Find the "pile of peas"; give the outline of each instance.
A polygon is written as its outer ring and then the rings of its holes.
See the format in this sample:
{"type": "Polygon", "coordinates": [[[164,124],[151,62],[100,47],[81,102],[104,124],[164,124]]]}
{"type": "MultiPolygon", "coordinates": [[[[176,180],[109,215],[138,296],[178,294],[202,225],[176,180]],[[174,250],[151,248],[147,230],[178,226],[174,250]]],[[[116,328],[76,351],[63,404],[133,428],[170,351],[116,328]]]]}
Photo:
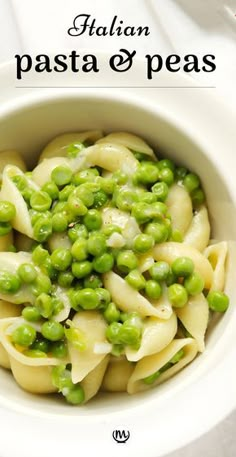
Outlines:
{"type": "MultiPolygon", "coordinates": [[[[51,172],[51,180],[44,184],[40,190],[35,191],[30,184],[31,172],[14,176],[12,180],[25,200],[30,215],[35,241],[32,247],[32,263],[22,263],[16,273],[0,271],[0,292],[6,294],[16,294],[23,285],[29,287],[34,298],[32,303],[24,307],[22,315],[26,321],[12,332],[12,343],[22,348],[24,354],[31,357],[60,357],[63,363],[52,370],[52,382],[71,404],[78,404],[84,402],[84,393],[80,384],[74,385],[71,380],[70,366],[66,366],[63,362],[67,355],[67,341],[71,341],[79,350],[84,350],[86,346],[83,336],[77,329],[65,322],[56,322],[55,317],[64,308],[63,301],[56,295],[56,287],[61,287],[68,297],[71,305],[70,319],[81,310],[99,310],[103,315],[107,323],[106,338],[112,345],[112,354],[118,356],[122,354],[126,345],[138,350],[141,343],[143,322],[138,313],[122,313],[112,301],[109,291],[104,288],[102,275],[113,270],[123,277],[128,284],[149,299],[157,300],[161,297],[164,283],[168,288],[168,297],[173,306],[177,308],[185,306],[189,297],[204,291],[204,280],[194,269],[194,265],[191,259],[186,257],[178,258],[171,264],[158,260],[143,276],[138,269],[139,257],[152,249],[155,244],[167,241],[183,241],[180,232],[172,230],[171,222],[165,202],[170,188],[176,182],[181,183],[189,192],[195,209],[204,202],[205,196],[198,177],[183,167],[176,167],[171,160],[165,159],[155,162],[142,153],[134,153],[139,163],[136,173],[131,177],[120,171],[114,172],[111,178],[101,177],[101,169],[94,167],[73,173],[68,166],[59,165],[51,172]],[[111,247],[108,241],[112,234],[117,233],[122,236],[121,228],[116,225],[103,226],[102,209],[109,206],[128,213],[136,219],[142,232],[129,243],[125,240],[122,248],[111,247]],[[51,251],[49,245],[54,234],[60,234],[66,237],[70,247],[60,247],[51,251]],[[35,330],[34,324],[41,322],[41,333],[35,330]]],[[[0,201],[0,235],[4,236],[12,230],[12,222],[16,214],[16,208],[10,202],[0,201]]],[[[222,312],[228,308],[228,298],[223,292],[210,292],[207,296],[210,310],[222,312]]],[[[160,374],[183,357],[185,351],[181,350],[159,371],[144,379],[145,383],[152,384],[160,374]]],[[[68,146],[68,157],[74,157],[85,147],[82,143],[68,146]]]]}

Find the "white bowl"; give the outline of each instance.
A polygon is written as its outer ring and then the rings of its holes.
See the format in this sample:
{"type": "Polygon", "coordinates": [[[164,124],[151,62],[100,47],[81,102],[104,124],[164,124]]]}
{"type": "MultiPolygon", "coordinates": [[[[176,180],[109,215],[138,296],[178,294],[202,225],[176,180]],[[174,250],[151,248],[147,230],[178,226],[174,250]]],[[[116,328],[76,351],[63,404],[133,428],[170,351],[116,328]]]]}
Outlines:
{"type": "MultiPolygon", "coordinates": [[[[236,372],[234,361],[236,348],[235,339],[236,311],[234,307],[235,294],[233,280],[227,283],[232,305],[207,338],[207,350],[179,374],[159,387],[145,393],[132,396],[124,394],[102,394],[83,407],[71,407],[51,396],[35,396],[22,391],[16,384],[10,373],[0,370],[1,450],[6,457],[12,456],[16,447],[19,456],[49,456],[54,451],[59,457],[74,452],[80,454],[85,451],[87,455],[97,452],[105,457],[112,455],[157,457],[183,446],[207,431],[228,414],[236,406],[236,372]],[[124,444],[118,444],[112,437],[112,432],[116,429],[130,431],[130,439],[124,444]]],[[[155,148],[157,155],[161,153],[188,167],[201,177],[206,193],[213,225],[213,237],[220,240],[231,240],[235,238],[236,229],[235,212],[236,190],[233,177],[234,147],[230,131],[234,134],[232,118],[223,106],[210,98],[203,99],[201,93],[199,100],[204,104],[207,115],[205,119],[195,116],[195,94],[183,93],[184,102],[190,116],[183,115],[183,106],[178,108],[178,95],[171,102],[170,95],[156,94],[154,98],[137,91],[130,94],[126,91],[90,90],[85,88],[81,90],[26,91],[21,95],[9,92],[0,108],[0,149],[17,149],[23,154],[30,166],[34,164],[38,153],[47,142],[58,134],[70,131],[80,131],[99,128],[107,132],[117,130],[133,132],[144,138],[155,148]],[[214,118],[222,124],[215,126],[214,118]],[[219,137],[220,127],[223,133],[219,137]]],[[[4,67],[0,76],[0,83],[7,86],[6,75],[13,69],[4,67]]],[[[182,78],[177,79],[181,85],[182,78]]]]}

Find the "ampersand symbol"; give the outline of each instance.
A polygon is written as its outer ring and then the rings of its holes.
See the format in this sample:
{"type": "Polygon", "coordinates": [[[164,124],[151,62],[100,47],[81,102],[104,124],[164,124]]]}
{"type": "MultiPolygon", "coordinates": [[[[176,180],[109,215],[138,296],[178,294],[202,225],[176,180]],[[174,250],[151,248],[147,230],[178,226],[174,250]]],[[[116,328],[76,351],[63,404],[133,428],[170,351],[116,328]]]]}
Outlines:
{"type": "Polygon", "coordinates": [[[120,54],[116,54],[111,57],[109,63],[112,70],[119,72],[123,72],[128,71],[131,67],[133,63],[133,59],[136,53],[136,51],[130,52],[125,49],[121,49],[119,50],[120,54]],[[122,68],[119,67],[123,66],[122,67],[122,68]]]}

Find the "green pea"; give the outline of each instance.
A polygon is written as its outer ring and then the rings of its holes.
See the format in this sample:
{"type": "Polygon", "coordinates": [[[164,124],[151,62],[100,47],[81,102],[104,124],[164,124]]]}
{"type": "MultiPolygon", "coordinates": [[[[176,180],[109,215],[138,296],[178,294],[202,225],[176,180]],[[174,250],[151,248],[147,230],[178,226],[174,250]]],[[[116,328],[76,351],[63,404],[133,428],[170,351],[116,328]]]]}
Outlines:
{"type": "Polygon", "coordinates": [[[72,272],[75,277],[79,279],[82,278],[86,277],[88,275],[92,272],[93,267],[92,263],[86,260],[85,261],[79,262],[74,262],[72,265],[72,272]]]}
{"type": "Polygon", "coordinates": [[[25,188],[21,193],[24,199],[27,203],[28,204],[30,204],[30,200],[35,191],[31,188],[27,187],[29,188],[25,188]]]}
{"type": "Polygon", "coordinates": [[[71,376],[71,372],[67,369],[66,369],[65,365],[59,365],[52,368],[52,383],[58,390],[60,392],[65,390],[68,391],[74,387],[74,384],[72,383],[71,376]]]}
{"type": "Polygon", "coordinates": [[[172,264],[172,270],[174,274],[178,277],[183,277],[185,278],[192,274],[194,270],[194,264],[191,258],[187,257],[180,257],[176,259],[175,259],[173,263],[172,264]]]}
{"type": "Polygon", "coordinates": [[[87,247],[89,254],[90,254],[96,257],[100,256],[105,253],[107,249],[106,242],[106,238],[104,234],[103,233],[93,232],[95,233],[91,233],[89,236],[87,247]]]}
{"type": "Polygon", "coordinates": [[[36,279],[37,273],[37,272],[33,265],[29,263],[24,263],[19,266],[18,271],[17,271],[19,276],[22,281],[23,282],[27,283],[31,283],[36,279]]]}
{"type": "Polygon", "coordinates": [[[3,294],[13,294],[17,292],[20,289],[21,285],[21,281],[18,275],[13,273],[2,270],[1,272],[0,270],[0,292],[3,294]]]}
{"type": "Polygon", "coordinates": [[[37,245],[32,254],[32,258],[33,262],[37,265],[41,265],[45,263],[46,260],[49,256],[49,254],[47,250],[42,247],[44,246],[41,245],[37,245]]]}
{"type": "Polygon", "coordinates": [[[101,273],[105,273],[111,270],[112,270],[114,263],[114,259],[111,253],[104,253],[99,257],[95,257],[93,261],[93,267],[96,272],[101,273]]]}
{"type": "Polygon", "coordinates": [[[129,189],[123,189],[119,191],[116,198],[116,205],[120,210],[125,211],[131,211],[132,207],[135,202],[138,202],[138,198],[137,193],[129,189]]]}
{"type": "Polygon", "coordinates": [[[86,239],[82,238],[76,240],[71,249],[71,253],[73,257],[74,258],[79,261],[81,261],[87,259],[88,255],[87,245],[88,243],[86,239]]]}
{"type": "Polygon", "coordinates": [[[100,190],[95,193],[94,194],[94,198],[93,207],[96,208],[100,208],[104,206],[108,201],[108,197],[104,190],[100,190]]]}
{"type": "Polygon", "coordinates": [[[84,224],[87,228],[89,231],[98,230],[101,228],[102,224],[102,218],[101,214],[98,210],[94,209],[90,209],[92,210],[88,210],[87,214],[85,215],[83,220],[84,224]]]}
{"type": "Polygon", "coordinates": [[[168,168],[164,168],[159,171],[159,179],[163,182],[170,186],[174,183],[174,174],[172,170],[168,168]]]}
{"type": "Polygon", "coordinates": [[[33,193],[30,199],[30,205],[34,210],[38,211],[42,211],[42,212],[50,209],[52,203],[52,199],[51,198],[46,192],[42,191],[37,191],[33,193]]]}
{"type": "Polygon", "coordinates": [[[39,243],[46,241],[52,233],[52,222],[49,218],[47,219],[43,217],[40,217],[35,224],[33,228],[34,236],[34,237],[39,243]]]}
{"type": "Polygon", "coordinates": [[[73,174],[70,168],[66,166],[61,165],[56,167],[54,167],[56,168],[52,171],[51,176],[52,181],[59,187],[64,186],[70,183],[72,179],[73,174]]]}
{"type": "Polygon", "coordinates": [[[102,232],[103,230],[104,235],[108,237],[108,238],[114,233],[121,233],[121,231],[122,231],[120,227],[114,224],[104,225],[102,232]]]}
{"type": "Polygon", "coordinates": [[[79,198],[80,198],[86,207],[90,207],[93,206],[94,201],[94,197],[93,193],[91,189],[91,185],[87,184],[83,184],[76,188],[76,190],[72,193],[75,195],[79,198]]]}
{"type": "Polygon", "coordinates": [[[132,325],[127,319],[122,326],[119,331],[119,340],[122,344],[126,345],[135,346],[137,349],[140,344],[141,333],[141,329],[140,328],[133,325],[132,325]]]}
{"type": "Polygon", "coordinates": [[[95,290],[94,289],[87,288],[80,290],[78,293],[78,299],[80,307],[81,307],[86,310],[93,309],[97,308],[99,305],[99,297],[95,290]]]}
{"type": "Polygon", "coordinates": [[[183,181],[184,186],[185,186],[189,193],[190,193],[197,189],[200,185],[200,181],[197,175],[192,173],[188,173],[185,177],[183,181]]]}
{"type": "Polygon", "coordinates": [[[135,218],[139,224],[143,224],[150,221],[152,219],[153,215],[153,206],[147,203],[143,202],[138,202],[140,203],[136,203],[133,205],[131,213],[134,218],[135,216],[135,218]]]}
{"type": "Polygon", "coordinates": [[[27,324],[22,324],[14,330],[11,336],[12,338],[13,343],[18,344],[18,345],[27,347],[31,345],[34,341],[36,338],[36,333],[35,329],[31,326],[27,324]]]}
{"type": "Polygon", "coordinates": [[[169,159],[163,159],[158,162],[158,166],[159,170],[163,170],[163,169],[167,168],[171,170],[173,173],[175,170],[175,165],[173,161],[169,159]]]}
{"type": "Polygon", "coordinates": [[[143,382],[148,385],[150,385],[154,383],[159,377],[161,374],[161,370],[160,372],[159,370],[154,373],[150,375],[143,379],[143,382]]]}
{"type": "Polygon", "coordinates": [[[61,201],[60,201],[53,205],[52,212],[52,214],[60,213],[64,213],[66,216],[68,213],[68,207],[67,202],[61,201]]]}
{"type": "Polygon", "coordinates": [[[74,191],[75,188],[76,187],[71,184],[70,184],[66,186],[59,192],[59,197],[58,195],[59,201],[66,202],[68,199],[71,193],[74,191]]]}
{"type": "Polygon", "coordinates": [[[50,181],[49,181],[42,186],[42,191],[47,193],[50,197],[53,201],[54,200],[58,199],[59,195],[59,190],[57,186],[54,182],[50,181]]]}
{"type": "Polygon", "coordinates": [[[92,274],[84,278],[84,284],[83,282],[84,288],[93,288],[91,289],[101,288],[102,286],[102,282],[100,276],[93,273],[92,274]]]}
{"type": "Polygon", "coordinates": [[[220,312],[224,312],[228,309],[229,303],[229,298],[224,292],[218,291],[210,291],[207,296],[207,300],[210,308],[212,311],[220,312]]]}
{"type": "Polygon", "coordinates": [[[35,358],[44,358],[48,356],[42,351],[33,349],[30,349],[25,351],[24,352],[23,354],[28,357],[35,358]]]}
{"type": "Polygon", "coordinates": [[[52,343],[50,351],[51,352],[53,357],[60,358],[65,358],[67,355],[67,351],[68,353],[67,347],[64,341],[57,341],[53,343],[52,343]]]}
{"type": "Polygon", "coordinates": [[[204,288],[205,282],[201,275],[196,272],[193,272],[189,277],[185,279],[184,284],[184,286],[189,295],[193,295],[192,296],[200,294],[203,290],[204,288]]]}
{"type": "Polygon", "coordinates": [[[63,338],[64,334],[64,330],[63,325],[58,322],[52,320],[48,320],[42,325],[41,332],[44,338],[48,339],[50,341],[57,341],[63,338]]]}
{"type": "Polygon", "coordinates": [[[168,209],[168,207],[162,202],[156,202],[151,205],[151,214],[152,218],[163,221],[163,220],[167,213],[168,209]]]}
{"type": "Polygon", "coordinates": [[[36,350],[38,350],[47,354],[48,353],[50,348],[50,344],[47,340],[40,337],[40,338],[37,337],[34,342],[31,346],[31,349],[36,350]]]}
{"type": "Polygon", "coordinates": [[[188,300],[188,295],[186,290],[181,284],[175,283],[168,288],[168,297],[174,308],[175,307],[180,308],[185,306],[188,300]]]}
{"type": "Polygon", "coordinates": [[[74,278],[73,274],[69,271],[62,271],[64,272],[60,272],[58,276],[58,282],[59,286],[63,288],[67,288],[70,287],[74,279],[74,278]]]}
{"type": "Polygon", "coordinates": [[[83,388],[78,384],[71,389],[69,391],[65,396],[66,399],[68,403],[75,405],[81,404],[85,400],[85,396],[83,388]]]}
{"type": "Polygon", "coordinates": [[[12,225],[8,222],[0,222],[0,236],[4,236],[9,233],[10,233],[12,229],[12,225]]]}
{"type": "Polygon", "coordinates": [[[40,273],[32,284],[32,290],[33,294],[37,296],[41,294],[41,293],[45,293],[47,294],[51,292],[52,285],[51,282],[50,278],[47,275],[40,273]]]}
{"type": "Polygon", "coordinates": [[[155,243],[160,243],[165,242],[168,238],[168,228],[162,223],[156,222],[154,223],[155,222],[147,224],[147,225],[144,230],[145,234],[149,235],[154,239],[155,243]]]}
{"type": "Polygon", "coordinates": [[[74,216],[84,216],[87,212],[88,211],[87,208],[79,197],[73,193],[69,196],[68,201],[68,207],[71,212],[74,216]]]}
{"type": "Polygon", "coordinates": [[[116,356],[114,357],[119,357],[124,354],[124,345],[120,344],[113,344],[112,346],[111,355],[116,356]]]}
{"type": "Polygon", "coordinates": [[[191,192],[191,196],[192,202],[195,207],[204,203],[205,199],[205,195],[202,189],[198,188],[191,192]]]}
{"type": "Polygon", "coordinates": [[[150,162],[146,161],[148,162],[142,162],[139,167],[135,175],[134,179],[138,181],[140,183],[148,185],[149,184],[153,184],[158,180],[159,176],[159,171],[157,167],[154,163],[150,162]]]}
{"type": "Polygon", "coordinates": [[[139,199],[142,203],[143,202],[150,204],[155,203],[157,200],[157,198],[155,194],[151,192],[142,192],[141,194],[140,192],[139,199]]]}
{"type": "Polygon", "coordinates": [[[70,266],[72,262],[72,257],[71,253],[69,249],[61,248],[57,248],[56,251],[55,249],[51,255],[51,258],[52,264],[55,269],[59,271],[63,271],[67,270],[70,266]]]}
{"type": "Polygon", "coordinates": [[[27,321],[36,322],[41,319],[41,315],[38,309],[34,306],[26,306],[22,311],[22,315],[27,321]]]}
{"type": "Polygon", "coordinates": [[[62,213],[55,213],[52,217],[52,228],[53,232],[63,232],[67,229],[68,223],[68,219],[66,215],[62,213]]]}
{"type": "Polygon", "coordinates": [[[144,253],[150,250],[154,245],[154,240],[152,236],[145,234],[139,234],[134,238],[133,247],[136,252],[140,253],[144,253]]]}
{"type": "Polygon", "coordinates": [[[119,337],[120,329],[122,328],[122,324],[117,322],[113,322],[107,327],[106,332],[106,337],[109,342],[113,344],[120,344],[121,342],[119,337]]]}
{"type": "Polygon", "coordinates": [[[42,218],[46,220],[51,218],[51,214],[50,211],[40,212],[35,210],[31,208],[29,209],[29,213],[31,220],[32,225],[34,226],[37,221],[42,218]]]}
{"type": "Polygon", "coordinates": [[[167,278],[170,272],[170,267],[168,263],[163,261],[160,261],[156,262],[150,267],[149,272],[151,278],[157,281],[165,281],[167,278]]]}
{"type": "Polygon", "coordinates": [[[127,174],[126,174],[120,170],[117,171],[113,173],[113,178],[118,185],[123,185],[127,183],[128,179],[128,178],[127,174]]]}
{"type": "Polygon", "coordinates": [[[152,161],[153,159],[149,156],[147,154],[136,151],[132,151],[135,158],[139,161],[148,161],[148,160],[152,161]]]}
{"type": "Polygon", "coordinates": [[[107,322],[110,323],[119,321],[120,317],[120,312],[116,306],[115,303],[111,302],[112,303],[109,303],[105,311],[104,312],[104,316],[107,322]]]}
{"type": "Polygon", "coordinates": [[[70,158],[76,158],[79,153],[85,148],[85,145],[81,142],[77,142],[70,144],[67,148],[67,156],[70,158]]]}
{"type": "Polygon", "coordinates": [[[102,309],[106,307],[110,302],[111,301],[111,297],[110,292],[106,289],[101,287],[96,289],[96,293],[98,297],[99,301],[99,308],[102,309]]]}
{"type": "Polygon", "coordinates": [[[137,290],[141,290],[141,289],[145,288],[146,281],[144,277],[140,272],[140,271],[136,269],[131,271],[130,271],[128,275],[125,278],[126,282],[132,287],[137,290]]]}
{"type": "Polygon", "coordinates": [[[148,297],[154,299],[159,299],[162,293],[162,289],[159,283],[153,279],[147,281],[145,287],[145,291],[148,297]]]}
{"type": "Polygon", "coordinates": [[[90,169],[83,170],[76,173],[73,177],[72,181],[76,186],[80,186],[80,185],[91,181],[92,183],[96,177],[99,176],[99,173],[97,169],[95,168],[88,168],[90,169]]]}
{"type": "Polygon", "coordinates": [[[42,316],[42,317],[47,318],[51,317],[53,313],[53,306],[52,299],[49,295],[45,293],[41,293],[36,299],[35,304],[39,311],[42,316]]]}
{"type": "Polygon", "coordinates": [[[102,189],[106,194],[111,195],[113,194],[115,190],[116,184],[115,180],[112,178],[101,178],[99,182],[101,187],[101,191],[102,189]]]}
{"type": "Polygon", "coordinates": [[[179,181],[183,181],[183,180],[187,174],[188,172],[188,170],[184,167],[177,167],[175,171],[176,180],[179,181]]]}
{"type": "Polygon", "coordinates": [[[118,255],[116,261],[118,267],[121,272],[127,273],[132,270],[136,269],[138,265],[138,260],[135,254],[130,250],[124,250],[126,251],[121,251],[118,255]]]}
{"type": "Polygon", "coordinates": [[[179,243],[183,242],[183,236],[181,232],[177,229],[173,230],[172,230],[170,238],[171,241],[179,242],[179,243]]]}
{"type": "Polygon", "coordinates": [[[71,242],[73,243],[79,238],[87,238],[88,236],[88,231],[84,224],[76,224],[68,230],[68,235],[71,242]]]}
{"type": "Polygon", "coordinates": [[[170,362],[171,364],[175,364],[177,363],[183,358],[184,354],[184,350],[182,349],[181,349],[171,358],[170,362]]]}
{"type": "Polygon", "coordinates": [[[14,205],[11,203],[10,202],[1,200],[0,203],[0,222],[9,222],[14,218],[16,214],[16,210],[15,205],[14,205]]]}
{"type": "Polygon", "coordinates": [[[11,178],[12,181],[20,192],[22,192],[28,185],[28,183],[26,177],[21,175],[16,175],[11,178]]]}
{"type": "Polygon", "coordinates": [[[153,193],[154,193],[158,200],[164,202],[166,199],[168,195],[169,189],[167,183],[163,181],[164,182],[159,182],[153,185],[151,189],[153,193]]]}

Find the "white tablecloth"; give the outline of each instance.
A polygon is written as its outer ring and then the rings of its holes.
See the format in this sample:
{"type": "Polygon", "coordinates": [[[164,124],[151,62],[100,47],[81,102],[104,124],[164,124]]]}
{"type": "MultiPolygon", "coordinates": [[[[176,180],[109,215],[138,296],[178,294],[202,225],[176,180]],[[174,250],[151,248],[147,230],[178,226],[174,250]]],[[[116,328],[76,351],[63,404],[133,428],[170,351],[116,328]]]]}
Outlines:
{"type": "MultiPolygon", "coordinates": [[[[139,56],[143,57],[146,53],[166,55],[173,53],[184,55],[189,53],[201,55],[206,54],[212,54],[216,55],[217,70],[212,73],[198,73],[193,76],[202,84],[216,86],[216,90],[219,96],[225,100],[230,108],[235,109],[236,103],[236,92],[235,88],[236,72],[236,0],[118,0],[51,0],[0,0],[0,63],[13,58],[15,53],[48,53],[65,49],[93,49],[96,54],[96,49],[114,51],[122,47],[137,49],[139,56]],[[91,14],[97,21],[97,25],[105,25],[110,23],[112,18],[115,14],[127,25],[148,25],[151,31],[150,36],[129,38],[121,37],[88,37],[84,35],[74,38],[69,37],[66,32],[71,25],[75,16],[82,13],[91,14]]],[[[236,453],[236,412],[209,433],[187,447],[172,454],[168,457],[234,457],[236,453]]]]}

